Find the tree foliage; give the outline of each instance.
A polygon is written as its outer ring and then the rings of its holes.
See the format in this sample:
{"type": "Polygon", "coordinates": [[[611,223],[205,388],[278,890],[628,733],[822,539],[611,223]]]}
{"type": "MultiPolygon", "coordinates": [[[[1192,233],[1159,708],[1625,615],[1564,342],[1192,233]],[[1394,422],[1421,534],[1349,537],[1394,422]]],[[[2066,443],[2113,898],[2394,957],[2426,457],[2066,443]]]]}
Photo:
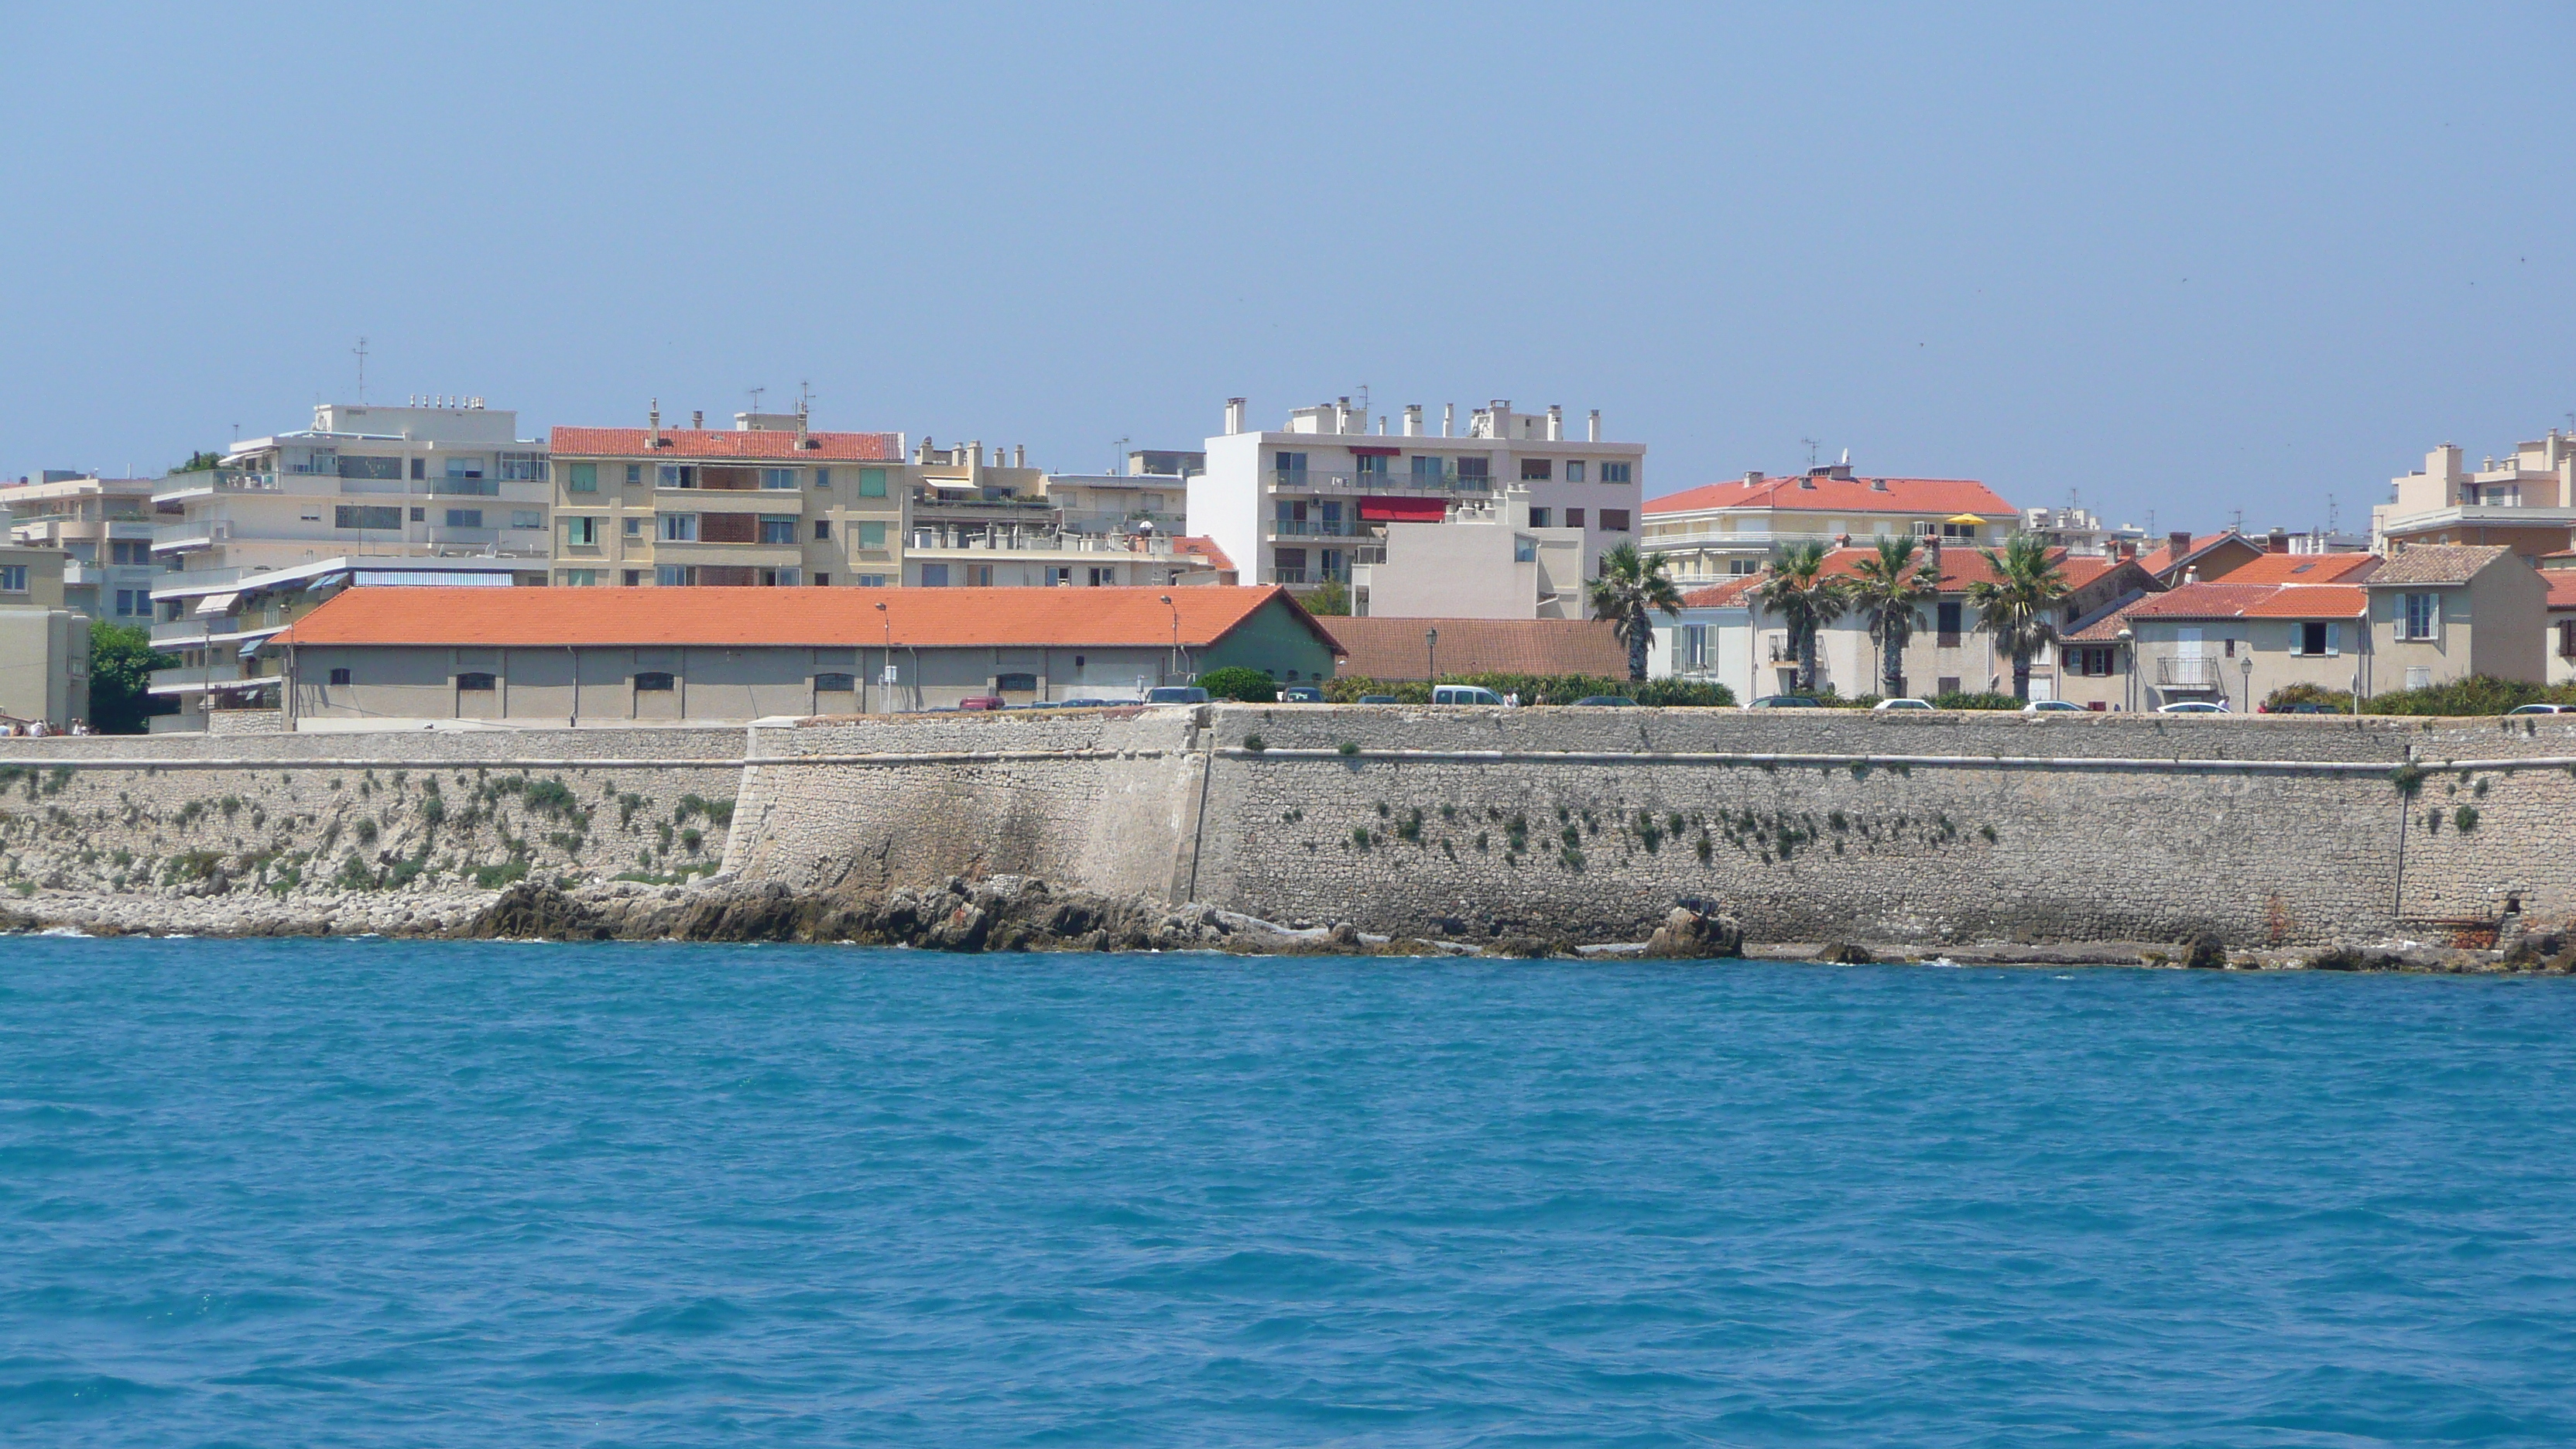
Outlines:
{"type": "Polygon", "coordinates": [[[1995,577],[1969,583],[1967,597],[1979,610],[1978,630],[1988,633],[2012,660],[2013,698],[2027,701],[2032,658],[2058,638],[2055,615],[2059,604],[2071,591],[2044,538],[2037,534],[2017,533],[2007,540],[2003,550],[1979,549],[1995,577]]]}
{"type": "Polygon", "coordinates": [[[1323,583],[1301,596],[1298,601],[1313,616],[1349,616],[1351,612],[1351,601],[1349,588],[1340,579],[1326,579],[1323,583]]]}
{"type": "Polygon", "coordinates": [[[1903,692],[1903,653],[1916,627],[1919,607],[1938,597],[1939,567],[1921,554],[1919,540],[1908,534],[1877,538],[1874,556],[1858,562],[1847,587],[1852,605],[1867,618],[1869,636],[1880,650],[1882,697],[1893,697],[1903,692]]]}
{"type": "Polygon", "coordinates": [[[1243,666],[1231,666],[1213,670],[1198,676],[1194,682],[1207,691],[1211,699],[1267,703],[1278,699],[1278,685],[1271,677],[1260,670],[1243,666]]]}
{"type": "Polygon", "coordinates": [[[1821,542],[1792,545],[1770,564],[1762,579],[1751,591],[1766,611],[1780,618],[1788,628],[1792,652],[1797,662],[1796,687],[1800,694],[1812,694],[1816,689],[1818,637],[1822,628],[1842,616],[1851,602],[1843,580],[1824,575],[1827,550],[1821,542]]]}
{"type": "Polygon", "coordinates": [[[100,619],[92,624],[90,668],[90,722],[99,732],[109,734],[144,734],[149,702],[147,690],[152,670],[177,663],[175,656],[154,652],[147,629],[138,626],[116,625],[100,619]]]}
{"type": "Polygon", "coordinates": [[[1630,683],[1645,683],[1653,611],[1677,618],[1681,608],[1681,594],[1669,576],[1669,561],[1663,553],[1642,555],[1633,543],[1621,543],[1602,556],[1599,576],[1589,585],[1588,596],[1593,618],[1612,620],[1617,637],[1628,647],[1630,683]]]}
{"type": "MultiPolygon", "coordinates": [[[[1731,707],[1737,702],[1732,690],[1724,684],[1672,679],[1651,680],[1643,683],[1580,675],[1554,676],[1490,672],[1444,676],[1441,683],[1475,685],[1505,696],[1517,695],[1523,705],[1568,704],[1577,699],[1598,696],[1621,696],[1637,700],[1640,705],[1663,707],[1731,707]]],[[[1352,703],[1364,695],[1388,695],[1406,703],[1429,703],[1430,685],[1422,681],[1381,681],[1363,678],[1340,678],[1325,683],[1326,699],[1336,703],[1352,703]]]]}
{"type": "Polygon", "coordinates": [[[221,454],[204,450],[193,451],[186,461],[168,471],[175,473],[183,473],[207,470],[217,468],[221,462],[221,454]]]}

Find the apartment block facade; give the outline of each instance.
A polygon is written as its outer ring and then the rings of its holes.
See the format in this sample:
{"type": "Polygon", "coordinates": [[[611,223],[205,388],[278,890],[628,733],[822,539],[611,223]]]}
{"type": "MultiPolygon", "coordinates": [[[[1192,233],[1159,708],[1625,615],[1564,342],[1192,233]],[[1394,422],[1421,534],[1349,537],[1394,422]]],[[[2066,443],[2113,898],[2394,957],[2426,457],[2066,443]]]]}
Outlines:
{"type": "Polygon", "coordinates": [[[2552,428],[2544,438],[2519,443],[2508,458],[2485,458],[2482,468],[2468,469],[2462,448],[2447,443],[2427,453],[2425,467],[2393,480],[2391,501],[2373,508],[2372,551],[2385,554],[2396,544],[2497,545],[2507,547],[2530,563],[2569,548],[2576,535],[2576,438],[2552,428]]]}
{"type": "Polygon", "coordinates": [[[554,535],[553,582],[564,587],[885,586],[902,581],[903,521],[910,485],[900,433],[810,431],[802,414],[739,414],[731,430],[664,427],[656,404],[645,427],[557,427],[552,432],[554,535]]]}
{"type": "Polygon", "coordinates": [[[1310,589],[1330,581],[1353,584],[1355,567],[1386,563],[1385,527],[1393,522],[1443,524],[1453,505],[1466,505],[1480,525],[1509,488],[1527,489],[1530,527],[1581,531],[1580,577],[1596,577],[1602,552],[1635,539],[1645,482],[1645,445],[1604,441],[1596,410],[1579,438],[1569,436],[1562,408],[1536,414],[1515,412],[1507,399],[1473,411],[1462,434],[1456,431],[1455,408],[1445,410],[1438,433],[1429,432],[1421,406],[1404,407],[1399,427],[1351,406],[1348,400],[1294,410],[1281,430],[1249,430],[1244,399],[1228,400],[1224,434],[1206,439],[1206,472],[1187,481],[1189,529],[1208,537],[1243,569],[1246,581],[1310,589]]]}
{"type": "Polygon", "coordinates": [[[1756,574],[1786,546],[1814,543],[1832,547],[1905,533],[1950,547],[1996,545],[2022,522],[2022,514],[1977,480],[1860,476],[1844,462],[1781,477],[1751,471],[1738,480],[1698,487],[1649,501],[1641,547],[1667,555],[1675,581],[1690,587],[1756,574]]]}
{"type": "Polygon", "coordinates": [[[145,478],[110,478],[50,469],[39,479],[0,484],[0,512],[7,513],[9,541],[63,552],[63,606],[92,618],[141,624],[153,617],[151,594],[159,571],[151,555],[156,480],[145,478]]]}

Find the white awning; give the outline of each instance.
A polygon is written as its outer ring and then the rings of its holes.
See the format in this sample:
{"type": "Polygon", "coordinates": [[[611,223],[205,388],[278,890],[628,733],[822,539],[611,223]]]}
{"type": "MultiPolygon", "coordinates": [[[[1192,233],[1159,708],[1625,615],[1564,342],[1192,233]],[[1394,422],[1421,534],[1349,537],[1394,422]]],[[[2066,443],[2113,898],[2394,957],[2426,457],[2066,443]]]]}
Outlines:
{"type": "Polygon", "coordinates": [[[237,592],[222,592],[205,596],[198,601],[192,613],[199,616],[228,614],[232,611],[239,596],[237,592]]]}

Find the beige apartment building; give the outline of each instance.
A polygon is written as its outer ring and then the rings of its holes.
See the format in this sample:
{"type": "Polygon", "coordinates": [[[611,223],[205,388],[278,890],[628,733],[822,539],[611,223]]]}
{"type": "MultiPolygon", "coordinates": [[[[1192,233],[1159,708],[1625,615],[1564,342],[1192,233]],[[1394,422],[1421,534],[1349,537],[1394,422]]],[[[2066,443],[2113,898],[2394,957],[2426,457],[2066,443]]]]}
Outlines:
{"type": "Polygon", "coordinates": [[[643,428],[557,427],[552,431],[555,584],[567,587],[886,586],[902,582],[903,522],[911,484],[900,433],[812,432],[804,414],[737,414],[733,430],[707,429],[697,414],[688,428],[663,426],[657,403],[643,428]]]}
{"type": "Polygon", "coordinates": [[[1380,544],[1362,554],[1351,575],[1355,614],[1368,617],[1515,620],[1578,620],[1586,617],[1584,528],[1534,525],[1530,491],[1513,485],[1483,501],[1447,503],[1440,521],[1385,522],[1380,544]]]}
{"type": "Polygon", "coordinates": [[[2022,515],[1986,485],[1976,480],[1860,476],[1846,462],[1785,476],[1748,472],[1740,479],[1698,487],[1647,501],[1640,549],[1666,554],[1674,580],[1690,588],[1758,574],[1768,561],[1788,546],[1816,542],[1833,548],[1902,533],[1953,547],[1997,544],[2016,529],[2022,515]]]}
{"type": "Polygon", "coordinates": [[[2506,459],[2486,458],[2481,468],[2469,470],[2460,447],[2446,443],[2427,454],[2425,467],[2392,480],[2392,501],[2374,508],[2372,551],[2385,554],[2397,544],[2502,545],[2536,565],[2541,557],[2568,549],[2576,532],[2576,438],[2553,429],[2542,439],[2521,442],[2506,459]]]}
{"type": "Polygon", "coordinates": [[[51,728],[67,728],[72,721],[88,717],[90,620],[65,606],[63,552],[57,549],[0,544],[0,717],[18,725],[42,720],[51,728]]]}
{"type": "Polygon", "coordinates": [[[8,516],[8,542],[63,552],[63,606],[93,618],[141,624],[153,618],[151,594],[158,571],[151,556],[156,479],[106,477],[49,469],[39,479],[0,484],[0,512],[8,516]]]}

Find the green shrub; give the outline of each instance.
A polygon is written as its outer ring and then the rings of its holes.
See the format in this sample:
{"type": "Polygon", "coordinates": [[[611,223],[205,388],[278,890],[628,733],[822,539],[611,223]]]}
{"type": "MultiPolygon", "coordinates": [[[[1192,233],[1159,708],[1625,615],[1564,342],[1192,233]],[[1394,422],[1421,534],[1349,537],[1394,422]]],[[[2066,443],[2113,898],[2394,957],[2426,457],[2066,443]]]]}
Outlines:
{"type": "Polygon", "coordinates": [[[2008,694],[1996,692],[1966,692],[1954,691],[1939,694],[1929,701],[1935,708],[1945,710],[1993,711],[2018,711],[2028,702],[2008,694]]]}
{"type": "Polygon", "coordinates": [[[2563,685],[2550,690],[2538,685],[2480,676],[2470,677],[2420,689],[2395,691],[2370,697],[2364,704],[2364,713],[2381,715],[2466,717],[2501,715],[2520,705],[2538,702],[2576,702],[2576,692],[2563,685]]]}
{"type": "Polygon", "coordinates": [[[1213,670],[1197,676],[1196,684],[1207,691],[1211,699],[1266,703],[1278,701],[1278,686],[1270,676],[1257,669],[1241,666],[1232,666],[1213,670]]]}
{"type": "Polygon", "coordinates": [[[2300,683],[2285,686],[2272,692],[2262,702],[2263,710],[2276,712],[2288,705],[2321,705],[2341,713],[2351,713],[2352,697],[2350,691],[2331,689],[2311,683],[2300,683]]]}

